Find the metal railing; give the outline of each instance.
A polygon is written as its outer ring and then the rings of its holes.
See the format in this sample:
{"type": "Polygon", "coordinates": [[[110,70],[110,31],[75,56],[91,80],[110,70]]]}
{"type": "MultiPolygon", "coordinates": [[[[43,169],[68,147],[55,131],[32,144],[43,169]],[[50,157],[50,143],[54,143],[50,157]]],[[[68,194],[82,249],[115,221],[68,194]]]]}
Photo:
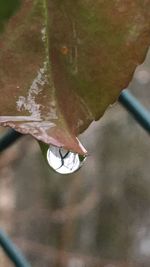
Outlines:
{"type": "Polygon", "coordinates": [[[119,102],[129,111],[138,123],[150,134],[150,113],[137,99],[137,98],[132,95],[129,91],[130,90],[124,89],[126,90],[123,90],[119,98],[119,102]]]}
{"type": "Polygon", "coordinates": [[[0,245],[3,249],[6,254],[9,258],[14,264],[17,267],[31,267],[31,266],[23,255],[22,253],[15,245],[11,240],[6,234],[3,230],[0,230],[0,245]]]}

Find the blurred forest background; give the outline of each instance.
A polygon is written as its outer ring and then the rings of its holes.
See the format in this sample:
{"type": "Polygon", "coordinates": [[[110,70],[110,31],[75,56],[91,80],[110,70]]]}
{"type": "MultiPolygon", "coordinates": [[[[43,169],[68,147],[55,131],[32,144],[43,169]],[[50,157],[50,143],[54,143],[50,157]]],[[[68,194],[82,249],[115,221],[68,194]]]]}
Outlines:
{"type": "MultiPolygon", "coordinates": [[[[74,174],[63,176],[53,173],[49,168],[44,160],[37,142],[29,136],[24,137],[6,151],[0,155],[0,227],[4,229],[27,257],[33,267],[133,267],[139,266],[150,267],[150,162],[150,141],[149,136],[135,121],[123,107],[117,103],[108,109],[101,120],[92,124],[80,138],[90,155],[81,170],[74,174]]],[[[130,86],[131,92],[150,110],[150,52],[144,64],[136,70],[134,78],[130,86]]],[[[0,267],[12,266],[2,250],[0,250],[0,267]]],[[[5,130],[0,128],[1,132],[5,130]]]]}

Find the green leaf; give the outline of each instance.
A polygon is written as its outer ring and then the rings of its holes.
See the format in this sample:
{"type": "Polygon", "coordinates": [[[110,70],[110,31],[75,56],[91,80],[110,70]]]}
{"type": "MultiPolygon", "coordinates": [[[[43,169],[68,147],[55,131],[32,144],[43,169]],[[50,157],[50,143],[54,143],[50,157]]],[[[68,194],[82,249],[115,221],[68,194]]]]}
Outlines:
{"type": "Polygon", "coordinates": [[[21,0],[0,0],[0,31],[2,31],[4,27],[5,24],[10,17],[15,14],[15,13],[19,7],[21,3],[21,0]]]}
{"type": "Polygon", "coordinates": [[[115,102],[121,90],[128,86],[131,78],[136,67],[143,61],[150,42],[150,0],[145,0],[141,1],[137,0],[129,1],[119,0],[106,1],[92,0],[48,0],[31,0],[25,1],[22,0],[22,4],[14,16],[10,18],[4,31],[0,36],[0,86],[1,90],[0,107],[0,125],[5,126],[9,126],[24,134],[30,134],[47,144],[51,144],[62,147],[82,154],[86,153],[79,144],[76,136],[87,128],[92,121],[100,118],[108,106],[115,102]]]}

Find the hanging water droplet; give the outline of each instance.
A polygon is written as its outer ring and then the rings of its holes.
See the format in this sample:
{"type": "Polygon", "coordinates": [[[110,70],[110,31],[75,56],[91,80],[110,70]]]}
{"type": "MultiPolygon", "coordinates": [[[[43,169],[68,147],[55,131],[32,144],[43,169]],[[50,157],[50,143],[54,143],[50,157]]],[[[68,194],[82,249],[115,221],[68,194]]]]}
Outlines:
{"type": "Polygon", "coordinates": [[[65,149],[50,145],[50,146],[47,152],[47,160],[52,169],[61,174],[69,174],[73,173],[79,169],[83,164],[86,158],[86,156],[80,155],[76,153],[74,153],[65,149]]]}

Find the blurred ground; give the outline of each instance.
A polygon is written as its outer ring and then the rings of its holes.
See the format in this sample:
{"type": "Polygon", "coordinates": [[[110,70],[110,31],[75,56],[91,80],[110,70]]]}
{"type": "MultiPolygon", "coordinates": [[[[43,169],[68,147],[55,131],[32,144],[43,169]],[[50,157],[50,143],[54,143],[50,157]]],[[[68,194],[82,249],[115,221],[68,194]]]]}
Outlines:
{"type": "MultiPolygon", "coordinates": [[[[49,169],[43,158],[38,144],[30,137],[24,137],[0,156],[0,227],[6,230],[16,244],[20,247],[34,267],[116,267],[134,267],[138,266],[149,267],[150,263],[150,167],[149,163],[150,155],[150,141],[149,136],[119,104],[109,108],[101,120],[92,124],[89,128],[80,138],[90,154],[86,162],[80,171],[73,175],[63,176],[55,174],[49,169]]],[[[146,107],[150,110],[150,54],[144,65],[137,69],[130,89],[146,107]]],[[[1,250],[0,251],[0,267],[12,265],[1,250]]]]}

